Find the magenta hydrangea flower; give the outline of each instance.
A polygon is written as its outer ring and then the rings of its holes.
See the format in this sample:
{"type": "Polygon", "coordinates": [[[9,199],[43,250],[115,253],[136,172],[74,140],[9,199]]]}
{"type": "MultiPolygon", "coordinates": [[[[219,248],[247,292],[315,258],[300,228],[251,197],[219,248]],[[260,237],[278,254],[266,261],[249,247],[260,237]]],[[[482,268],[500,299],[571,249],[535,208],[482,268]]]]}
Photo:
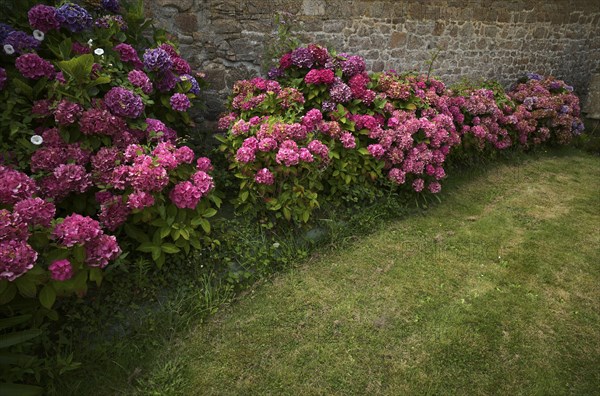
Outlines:
{"type": "Polygon", "coordinates": [[[7,167],[0,165],[0,204],[6,204],[10,205],[22,200],[30,197],[37,192],[37,187],[34,181],[25,174],[7,167]]]}
{"type": "Polygon", "coordinates": [[[323,161],[327,161],[329,158],[329,148],[319,140],[313,140],[307,146],[311,153],[320,156],[323,161]]]}
{"type": "Polygon", "coordinates": [[[125,223],[130,213],[130,209],[120,196],[115,196],[103,203],[100,208],[100,213],[98,217],[101,225],[106,229],[112,232],[125,223]]]}
{"type": "Polygon", "coordinates": [[[292,51],[291,56],[291,63],[296,66],[300,68],[310,68],[314,65],[314,60],[313,56],[311,52],[308,48],[300,47],[292,51]]]}
{"type": "Polygon", "coordinates": [[[169,70],[160,74],[159,79],[155,81],[155,85],[158,90],[163,93],[169,92],[174,89],[179,81],[179,78],[169,70]]]}
{"type": "Polygon", "coordinates": [[[417,192],[421,192],[424,188],[424,180],[420,178],[416,179],[415,179],[412,184],[413,189],[417,192]]]}
{"type": "Polygon", "coordinates": [[[103,268],[107,266],[109,262],[115,259],[120,255],[121,251],[115,236],[102,234],[86,244],[86,258],[85,263],[89,266],[103,268]]]}
{"type": "Polygon", "coordinates": [[[32,7],[28,12],[28,18],[30,26],[34,29],[36,29],[46,33],[52,30],[58,30],[60,27],[60,23],[57,18],[56,12],[56,8],[46,5],[40,4],[32,7]]]}
{"type": "Polygon", "coordinates": [[[274,184],[275,178],[274,180],[274,175],[266,168],[261,168],[255,175],[255,179],[256,183],[261,184],[270,185],[274,184]]]}
{"type": "Polygon", "coordinates": [[[18,218],[30,225],[39,225],[43,227],[50,227],[51,222],[55,215],[56,209],[53,203],[44,200],[38,197],[34,198],[30,198],[20,201],[15,204],[13,209],[18,218]]]}
{"type": "Polygon", "coordinates": [[[388,175],[389,179],[396,184],[400,185],[405,183],[405,179],[406,173],[400,169],[396,168],[392,168],[389,172],[388,175]]]}
{"type": "Polygon", "coordinates": [[[241,147],[237,150],[236,155],[236,160],[243,163],[248,163],[254,161],[256,157],[255,156],[255,150],[249,147],[241,147]]]}
{"type": "Polygon", "coordinates": [[[89,217],[74,213],[74,214],[67,216],[61,223],[56,226],[52,234],[58,243],[66,247],[71,247],[78,244],[84,244],[93,240],[103,234],[99,222],[89,217]]]}
{"type": "Polygon", "coordinates": [[[344,148],[348,149],[352,149],[356,147],[356,143],[355,138],[350,132],[345,132],[340,135],[340,140],[342,143],[344,148]]]}
{"type": "Polygon", "coordinates": [[[335,76],[333,71],[328,69],[311,69],[307,74],[304,79],[306,84],[331,84],[334,82],[335,76]]]}
{"type": "Polygon", "coordinates": [[[124,43],[120,43],[112,49],[119,54],[119,59],[123,62],[132,64],[136,69],[142,69],[143,65],[135,49],[131,45],[124,43]]]}
{"type": "Polygon", "coordinates": [[[31,269],[32,269],[39,254],[28,244],[22,240],[2,240],[0,243],[0,279],[5,279],[11,282],[31,269]]]}
{"type": "Polygon", "coordinates": [[[310,151],[306,148],[301,148],[299,151],[299,157],[300,161],[310,163],[314,161],[314,158],[310,151]]]}
{"type": "Polygon", "coordinates": [[[181,93],[176,93],[171,96],[170,100],[170,104],[172,109],[177,111],[184,112],[191,106],[191,102],[190,101],[186,95],[181,93]]]}
{"type": "Polygon", "coordinates": [[[27,241],[30,235],[27,223],[15,213],[11,213],[8,209],[0,209],[0,240],[10,239],[27,241]]]}
{"type": "Polygon", "coordinates": [[[315,129],[323,119],[323,115],[319,109],[311,109],[302,117],[302,121],[301,122],[307,129],[307,130],[311,131],[315,129]]]}
{"type": "Polygon", "coordinates": [[[110,200],[111,200],[114,195],[109,191],[100,191],[95,193],[95,200],[100,204],[102,204],[110,200]]]}
{"type": "Polygon", "coordinates": [[[95,182],[99,184],[109,184],[113,178],[113,170],[122,162],[123,156],[120,150],[115,147],[103,147],[91,158],[92,174],[95,182]]]}
{"type": "Polygon", "coordinates": [[[204,196],[214,189],[214,182],[212,177],[203,171],[199,171],[192,175],[191,179],[194,185],[199,189],[203,196],[204,196]]]}
{"type": "Polygon", "coordinates": [[[69,260],[65,259],[57,260],[51,263],[48,268],[51,274],[51,279],[59,281],[65,281],[71,279],[74,273],[73,268],[69,260]]]}
{"type": "Polygon", "coordinates": [[[83,112],[79,121],[80,130],[87,135],[101,135],[114,136],[123,133],[127,128],[126,122],[121,118],[112,114],[108,110],[101,108],[90,108],[83,112]]]}
{"type": "Polygon", "coordinates": [[[278,146],[278,145],[277,141],[273,138],[269,137],[265,137],[258,142],[258,150],[262,151],[263,152],[267,152],[275,150],[278,146]]]}
{"type": "Polygon", "coordinates": [[[190,147],[186,146],[182,146],[178,148],[177,148],[174,154],[179,164],[184,163],[191,164],[193,161],[195,156],[193,151],[190,147]]]}
{"type": "Polygon", "coordinates": [[[196,166],[197,170],[201,171],[208,172],[213,170],[213,166],[210,159],[206,157],[201,157],[197,159],[196,166]]]}
{"type": "Polygon", "coordinates": [[[92,184],[91,177],[83,166],[76,164],[62,164],[54,169],[53,176],[58,184],[59,190],[62,194],[59,196],[66,196],[68,193],[73,192],[83,193],[89,189],[92,184]]]}
{"type": "Polygon", "coordinates": [[[381,144],[372,144],[367,147],[367,149],[372,156],[378,159],[380,159],[384,156],[385,152],[385,150],[381,144]]]}
{"type": "Polygon", "coordinates": [[[153,206],[155,201],[153,195],[144,191],[135,191],[129,195],[128,199],[127,206],[131,209],[141,210],[147,207],[153,206]]]}
{"type": "Polygon", "coordinates": [[[71,48],[74,53],[80,55],[91,53],[91,48],[76,41],[72,43],[72,47],[71,48]]]}
{"type": "Polygon", "coordinates": [[[172,63],[172,67],[171,67],[174,72],[180,75],[184,74],[188,74],[188,76],[191,72],[191,67],[188,62],[184,59],[180,57],[171,57],[172,63]]]}
{"type": "Polygon", "coordinates": [[[177,158],[175,154],[175,147],[172,143],[168,142],[161,142],[156,146],[152,152],[152,155],[154,155],[159,165],[164,167],[165,169],[170,170],[175,169],[180,163],[177,158]]]}
{"type": "Polygon", "coordinates": [[[143,71],[139,70],[133,70],[128,73],[128,80],[133,86],[141,88],[144,93],[148,94],[152,92],[153,87],[152,83],[147,75],[143,71]]]}
{"type": "Polygon", "coordinates": [[[83,108],[80,104],[71,102],[66,99],[64,99],[59,102],[54,114],[55,120],[58,124],[63,126],[68,125],[75,123],[82,113],[83,108]]]}
{"type": "Polygon", "coordinates": [[[114,87],[108,91],[104,97],[104,101],[106,105],[113,114],[118,116],[130,118],[137,118],[144,112],[144,105],[141,97],[131,91],[121,87],[114,87]]]}
{"type": "Polygon", "coordinates": [[[143,191],[161,191],[169,182],[169,178],[165,168],[154,163],[153,157],[146,155],[141,155],[135,158],[134,163],[130,168],[129,177],[129,181],[131,185],[135,189],[143,191]]]}
{"type": "Polygon", "coordinates": [[[54,66],[49,62],[34,53],[28,53],[18,57],[15,62],[15,66],[17,69],[24,77],[36,80],[45,77],[50,79],[54,77],[56,73],[54,66]]]}
{"type": "Polygon", "coordinates": [[[177,183],[170,193],[169,196],[172,202],[179,208],[186,208],[195,209],[200,199],[203,195],[200,189],[191,182],[188,181],[177,183]]]}
{"type": "Polygon", "coordinates": [[[429,183],[428,188],[430,192],[435,194],[440,192],[441,190],[441,185],[438,181],[429,183]]]}

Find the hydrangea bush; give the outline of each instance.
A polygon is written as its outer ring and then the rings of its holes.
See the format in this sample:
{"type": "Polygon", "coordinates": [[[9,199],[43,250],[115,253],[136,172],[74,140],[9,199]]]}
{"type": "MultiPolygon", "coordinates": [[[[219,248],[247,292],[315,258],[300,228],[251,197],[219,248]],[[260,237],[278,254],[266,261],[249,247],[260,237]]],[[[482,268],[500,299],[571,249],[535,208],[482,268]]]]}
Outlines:
{"type": "Polygon", "coordinates": [[[497,83],[486,83],[481,86],[470,84],[448,89],[442,82],[428,76],[392,71],[368,74],[362,57],[342,53],[337,55],[318,45],[313,44],[289,51],[281,57],[278,65],[269,71],[268,79],[258,78],[236,82],[229,104],[232,111],[221,118],[219,125],[226,133],[221,139],[221,147],[238,181],[239,194],[235,202],[242,211],[253,211],[306,222],[322,200],[336,201],[369,199],[390,188],[430,194],[440,193],[445,176],[447,160],[490,155],[512,147],[529,148],[547,141],[564,145],[584,128],[579,117],[578,99],[563,81],[531,75],[507,94],[497,83]]]}
{"type": "Polygon", "coordinates": [[[41,4],[30,6],[24,20],[12,15],[11,23],[0,24],[0,135],[0,304],[7,304],[17,295],[39,298],[44,307],[51,308],[57,295],[73,292],[85,293],[88,281],[102,282],[104,268],[133,249],[149,253],[160,267],[165,261],[165,255],[202,247],[209,242],[210,225],[207,219],[215,214],[220,201],[212,192],[214,185],[211,161],[205,157],[198,158],[190,148],[181,144],[176,131],[192,125],[187,111],[200,91],[202,80],[179,54],[176,45],[159,34],[152,42],[141,35],[143,16],[140,9],[134,14],[116,0],[104,0],[87,8],[71,2],[57,2],[56,6],[41,4]]]}

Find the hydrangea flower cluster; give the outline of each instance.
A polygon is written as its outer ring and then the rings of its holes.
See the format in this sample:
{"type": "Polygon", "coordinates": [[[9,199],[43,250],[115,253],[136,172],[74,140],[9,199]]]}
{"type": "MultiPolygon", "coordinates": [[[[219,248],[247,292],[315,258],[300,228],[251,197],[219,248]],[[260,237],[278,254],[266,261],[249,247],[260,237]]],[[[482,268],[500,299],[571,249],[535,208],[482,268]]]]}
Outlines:
{"type": "MultiPolygon", "coordinates": [[[[33,137],[7,129],[0,132],[0,281],[24,282],[34,278],[38,289],[49,281],[59,294],[76,291],[82,294],[81,282],[58,284],[96,268],[104,268],[122,253],[116,236],[134,241],[123,226],[126,222],[142,232],[153,234],[157,228],[154,224],[164,211],[181,210],[177,221],[187,227],[187,236],[197,242],[206,238],[205,215],[201,225],[191,221],[210,210],[214,181],[209,173],[213,168],[208,158],[197,159],[191,148],[177,144],[176,128],[191,124],[187,112],[193,98],[200,93],[201,74],[195,74],[173,45],[163,42],[147,49],[141,59],[136,49],[139,45],[127,25],[133,13],[117,0],[101,0],[87,10],[81,2],[62,2],[57,7],[41,4],[33,6],[18,23],[31,26],[22,30],[0,23],[0,48],[5,54],[0,65],[0,92],[11,106],[0,103],[2,111],[25,125],[22,131],[33,130],[33,137]],[[35,267],[42,276],[19,278],[35,267]],[[29,85],[33,93],[28,95],[23,83],[29,85]]],[[[199,246],[167,235],[173,245],[169,251],[199,246]]]]}
{"type": "Polygon", "coordinates": [[[401,186],[418,193],[439,193],[442,188],[441,182],[446,176],[445,165],[449,157],[465,151],[502,150],[518,145],[522,147],[554,139],[559,143],[565,143],[582,129],[577,98],[562,81],[533,74],[507,94],[501,89],[483,87],[449,90],[443,82],[427,76],[392,71],[367,74],[365,61],[360,56],[331,53],[325,48],[312,44],[286,53],[280,58],[278,67],[271,69],[268,75],[270,79],[257,78],[235,82],[230,103],[231,112],[219,119],[219,128],[229,131],[221,150],[226,152],[240,182],[239,206],[263,206],[268,210],[282,210],[286,218],[305,220],[311,208],[316,206],[313,199],[316,194],[354,194],[353,190],[371,191],[390,186],[401,186]],[[306,211],[298,216],[291,207],[306,211]],[[290,176],[296,177],[294,183],[290,185],[290,176]],[[294,195],[282,192],[291,189],[294,195]]]}

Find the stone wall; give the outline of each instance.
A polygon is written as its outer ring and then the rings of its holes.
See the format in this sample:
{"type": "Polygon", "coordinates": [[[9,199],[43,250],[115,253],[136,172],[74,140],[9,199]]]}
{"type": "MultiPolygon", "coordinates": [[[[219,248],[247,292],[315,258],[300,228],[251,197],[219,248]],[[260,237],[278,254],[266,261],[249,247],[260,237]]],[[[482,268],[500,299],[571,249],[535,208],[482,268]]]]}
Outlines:
{"type": "Polygon", "coordinates": [[[529,71],[554,75],[572,84],[580,95],[585,96],[591,74],[600,71],[600,0],[531,0],[438,0],[146,0],[147,14],[157,20],[157,25],[177,35],[182,46],[182,52],[195,68],[206,73],[211,89],[206,96],[212,117],[222,110],[225,97],[236,80],[261,74],[265,44],[275,38],[274,15],[279,12],[288,12],[295,21],[296,31],[304,44],[312,42],[330,46],[338,51],[361,55],[366,59],[369,69],[373,71],[392,69],[399,71],[415,70],[426,71],[428,61],[436,49],[441,50],[434,65],[434,74],[450,84],[462,77],[496,79],[507,85],[529,71]]]}

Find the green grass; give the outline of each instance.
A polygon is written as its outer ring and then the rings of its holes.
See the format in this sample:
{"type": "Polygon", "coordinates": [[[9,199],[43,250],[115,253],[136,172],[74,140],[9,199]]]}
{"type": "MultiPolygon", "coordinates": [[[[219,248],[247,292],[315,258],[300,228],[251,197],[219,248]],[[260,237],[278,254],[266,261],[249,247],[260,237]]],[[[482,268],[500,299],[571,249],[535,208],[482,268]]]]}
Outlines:
{"type": "Polygon", "coordinates": [[[278,276],[273,283],[259,286],[228,311],[217,315],[209,324],[200,326],[182,343],[178,356],[188,364],[185,394],[211,395],[286,394],[483,394],[597,394],[600,388],[599,252],[600,162],[595,156],[571,155],[546,155],[514,165],[503,164],[486,171],[460,175],[444,195],[444,202],[421,216],[412,216],[392,223],[372,235],[358,239],[349,247],[318,256],[302,267],[278,276]]]}
{"type": "Polygon", "coordinates": [[[351,238],[334,238],[335,246],[323,247],[303,264],[284,271],[268,282],[259,282],[233,303],[190,331],[162,334],[160,321],[154,322],[156,337],[150,330],[140,339],[103,358],[103,363],[76,374],[77,385],[66,382],[58,394],[99,395],[109,394],[172,395],[274,395],[287,394],[328,395],[368,394],[405,395],[569,394],[578,395],[598,394],[600,387],[600,166],[599,158],[570,149],[528,156],[450,175],[439,205],[375,226],[369,236],[360,231],[351,238]]]}

